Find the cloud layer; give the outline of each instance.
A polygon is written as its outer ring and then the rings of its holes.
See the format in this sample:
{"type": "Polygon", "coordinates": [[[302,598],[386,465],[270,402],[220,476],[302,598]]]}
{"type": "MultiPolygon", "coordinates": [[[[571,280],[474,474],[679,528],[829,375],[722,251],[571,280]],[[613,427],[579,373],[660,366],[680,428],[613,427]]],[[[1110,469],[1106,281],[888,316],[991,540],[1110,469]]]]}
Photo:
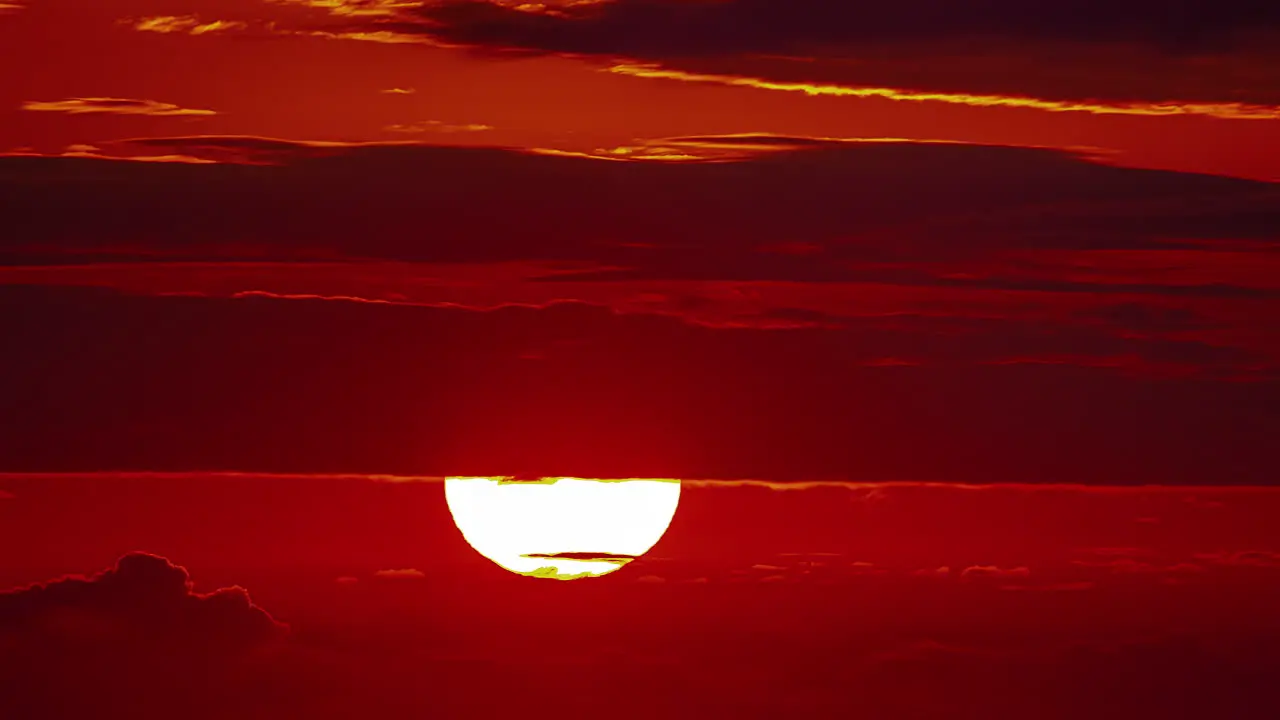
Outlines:
{"type": "Polygon", "coordinates": [[[660,162],[611,149],[587,156],[401,143],[299,142],[257,137],[174,137],[98,144],[97,157],[0,158],[4,332],[17,340],[2,360],[13,431],[0,440],[14,469],[144,467],[426,474],[738,477],[976,482],[1272,482],[1266,439],[1275,431],[1280,352],[1275,249],[1280,208],[1275,184],[1109,166],[1076,151],[942,144],[756,136],[666,138],[639,147],[693,157],[660,162]],[[206,164],[125,161],[132,154],[204,160],[206,164]],[[251,428],[232,440],[225,427],[251,428]]]}
{"type": "Polygon", "coordinates": [[[1267,5],[1241,0],[1214,5],[1127,0],[1119,3],[1026,3],[1002,0],[975,7],[930,0],[874,5],[833,4],[819,0],[731,0],[711,3],[674,0],[613,0],[585,3],[518,4],[485,0],[448,0],[429,3],[346,4],[310,3],[337,16],[337,33],[382,32],[505,54],[551,53],[599,59],[623,71],[653,77],[747,85],[770,89],[984,105],[1019,105],[1043,109],[1148,114],[1192,113],[1239,117],[1276,117],[1280,103],[1280,57],[1275,52],[1280,16],[1267,5]]]}

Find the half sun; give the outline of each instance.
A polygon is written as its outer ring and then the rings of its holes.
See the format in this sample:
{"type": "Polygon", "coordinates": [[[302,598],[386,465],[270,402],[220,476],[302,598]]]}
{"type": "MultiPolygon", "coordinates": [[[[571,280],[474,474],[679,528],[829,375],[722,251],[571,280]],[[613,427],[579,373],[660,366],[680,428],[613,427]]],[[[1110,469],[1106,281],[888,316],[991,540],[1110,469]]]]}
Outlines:
{"type": "Polygon", "coordinates": [[[484,557],[517,574],[566,580],[607,575],[649,550],[663,536],[673,517],[679,501],[680,487],[679,480],[639,479],[603,481],[572,478],[546,478],[530,481],[491,477],[452,477],[445,480],[445,497],[453,519],[467,542],[484,557]]]}

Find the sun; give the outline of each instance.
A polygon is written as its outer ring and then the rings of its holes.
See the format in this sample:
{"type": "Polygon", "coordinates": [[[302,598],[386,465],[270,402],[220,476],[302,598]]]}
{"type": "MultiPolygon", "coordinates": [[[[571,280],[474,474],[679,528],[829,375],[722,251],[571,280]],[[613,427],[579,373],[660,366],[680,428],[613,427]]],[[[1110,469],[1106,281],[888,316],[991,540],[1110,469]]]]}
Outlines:
{"type": "Polygon", "coordinates": [[[679,502],[680,481],[661,479],[594,480],[574,478],[546,478],[530,481],[493,477],[451,477],[445,479],[445,495],[453,520],[471,547],[500,566],[517,574],[566,580],[600,576],[611,573],[652,548],[668,528],[679,502]]]}

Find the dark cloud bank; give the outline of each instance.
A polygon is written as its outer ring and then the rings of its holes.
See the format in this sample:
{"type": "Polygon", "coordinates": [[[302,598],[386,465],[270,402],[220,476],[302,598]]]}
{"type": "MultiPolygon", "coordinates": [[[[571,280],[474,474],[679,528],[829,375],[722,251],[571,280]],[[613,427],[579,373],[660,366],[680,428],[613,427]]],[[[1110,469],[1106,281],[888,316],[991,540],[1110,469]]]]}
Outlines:
{"type": "Polygon", "coordinates": [[[499,54],[555,53],[613,61],[645,61],[678,70],[788,82],[880,87],[959,94],[985,94],[1116,105],[1189,102],[1276,105],[1280,61],[1274,42],[1280,29],[1280,15],[1271,4],[1246,0],[1223,2],[1124,0],[1120,2],[1025,2],[1006,0],[974,4],[927,0],[893,3],[833,3],[822,0],[732,0],[725,2],[683,2],[676,0],[627,0],[553,7],[545,12],[477,0],[449,0],[343,25],[348,30],[380,30],[416,35],[499,54]]]}
{"type": "Polygon", "coordinates": [[[1277,430],[1276,283],[1269,273],[1280,216],[1274,183],[1110,167],[1061,151],[940,144],[846,143],[800,139],[684,138],[673,143],[801,146],[732,162],[616,162],[491,149],[301,143],[259,138],[162,138],[133,142],[144,154],[187,155],[224,161],[205,165],[70,158],[0,158],[4,336],[15,340],[0,361],[7,432],[0,439],[8,469],[216,469],[423,474],[542,474],[994,482],[1271,483],[1276,473],[1269,440],[1277,430]],[[520,274],[537,264],[576,263],[576,275],[520,274]]]}

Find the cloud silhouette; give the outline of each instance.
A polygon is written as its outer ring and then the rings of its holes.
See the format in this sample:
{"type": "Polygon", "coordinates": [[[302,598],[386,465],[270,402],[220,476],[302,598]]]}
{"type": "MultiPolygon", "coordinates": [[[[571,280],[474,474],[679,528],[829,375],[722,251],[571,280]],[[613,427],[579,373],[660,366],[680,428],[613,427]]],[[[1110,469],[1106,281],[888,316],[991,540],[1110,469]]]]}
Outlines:
{"type": "Polygon", "coordinates": [[[194,592],[187,571],[159,556],[133,552],[120,558],[114,567],[89,577],[70,577],[0,593],[0,654],[5,660],[5,672],[0,674],[0,710],[8,717],[71,717],[104,713],[125,717],[168,717],[179,707],[189,717],[224,717],[241,708],[264,678],[262,662],[275,655],[287,627],[253,604],[242,587],[228,587],[205,593],[194,592]]]}
{"type": "Polygon", "coordinates": [[[135,552],[121,557],[115,567],[87,578],[69,577],[0,594],[0,636],[10,642],[74,648],[102,643],[188,655],[236,653],[256,648],[280,636],[288,628],[251,602],[246,591],[238,587],[223,588],[209,593],[195,593],[186,570],[159,556],[135,552]]]}

